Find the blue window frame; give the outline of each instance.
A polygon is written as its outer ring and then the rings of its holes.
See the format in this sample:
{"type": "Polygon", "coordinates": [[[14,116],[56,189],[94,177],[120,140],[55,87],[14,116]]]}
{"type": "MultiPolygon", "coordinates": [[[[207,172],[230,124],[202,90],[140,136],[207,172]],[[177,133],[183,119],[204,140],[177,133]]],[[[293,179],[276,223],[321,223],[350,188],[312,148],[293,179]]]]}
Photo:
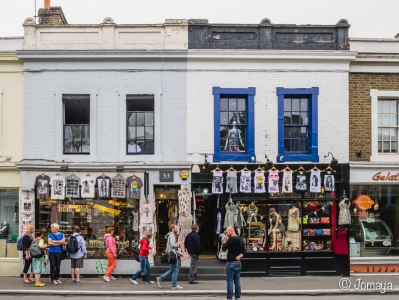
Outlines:
{"type": "Polygon", "coordinates": [[[254,87],[244,88],[227,88],[213,87],[214,103],[214,153],[213,162],[228,161],[239,161],[252,162],[251,158],[255,158],[254,127],[254,98],[256,90],[254,87]]]}
{"type": "Polygon", "coordinates": [[[279,87],[276,89],[278,98],[278,154],[276,160],[277,162],[292,161],[304,161],[319,162],[318,147],[318,101],[319,87],[295,89],[290,89],[279,87]]]}

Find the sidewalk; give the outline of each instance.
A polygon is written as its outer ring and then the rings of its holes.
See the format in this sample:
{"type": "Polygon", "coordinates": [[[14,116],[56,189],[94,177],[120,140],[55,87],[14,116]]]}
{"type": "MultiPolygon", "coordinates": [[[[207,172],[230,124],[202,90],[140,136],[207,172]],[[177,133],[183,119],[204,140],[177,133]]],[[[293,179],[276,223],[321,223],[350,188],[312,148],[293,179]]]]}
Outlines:
{"type": "MultiPolygon", "coordinates": [[[[0,277],[0,295],[20,294],[41,295],[70,295],[95,296],[106,295],[110,296],[149,295],[165,296],[169,295],[185,297],[190,296],[226,296],[226,281],[203,281],[196,285],[190,285],[185,282],[179,282],[177,283],[185,288],[182,290],[172,290],[170,281],[162,282],[162,289],[158,288],[157,284],[148,285],[139,280],[139,285],[133,285],[128,278],[119,278],[115,281],[107,283],[100,278],[84,278],[86,283],[80,285],[72,284],[70,278],[62,279],[63,284],[56,286],[51,285],[49,277],[42,280],[47,285],[42,288],[38,288],[31,284],[24,284],[22,278],[14,277],[0,277]]],[[[351,287],[346,290],[340,290],[339,283],[343,277],[274,277],[252,278],[241,278],[241,283],[243,292],[243,296],[284,295],[329,295],[337,294],[341,295],[350,294],[381,294],[379,290],[384,286],[375,284],[379,283],[386,284],[390,282],[392,285],[392,290],[386,289],[387,294],[399,294],[399,276],[378,275],[376,276],[354,276],[350,277],[351,287]],[[353,287],[362,282],[359,290],[353,287]]]]}

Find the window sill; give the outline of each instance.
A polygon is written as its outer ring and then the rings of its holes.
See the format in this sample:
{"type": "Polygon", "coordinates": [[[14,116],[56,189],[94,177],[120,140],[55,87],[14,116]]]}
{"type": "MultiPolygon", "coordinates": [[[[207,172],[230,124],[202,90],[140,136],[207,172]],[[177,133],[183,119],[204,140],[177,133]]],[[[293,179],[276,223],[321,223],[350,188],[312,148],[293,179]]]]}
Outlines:
{"type": "Polygon", "coordinates": [[[215,153],[213,156],[213,162],[229,161],[246,162],[255,162],[256,160],[256,158],[254,154],[242,153],[215,153]],[[254,158],[254,160],[251,159],[254,158]]]}
{"type": "Polygon", "coordinates": [[[302,161],[319,162],[319,155],[317,154],[278,154],[276,158],[276,162],[285,162],[302,161]],[[280,158],[283,157],[282,159],[280,158]]]}
{"type": "Polygon", "coordinates": [[[370,162],[399,162],[399,154],[394,154],[390,153],[384,154],[383,153],[379,154],[370,156],[370,162]]]}

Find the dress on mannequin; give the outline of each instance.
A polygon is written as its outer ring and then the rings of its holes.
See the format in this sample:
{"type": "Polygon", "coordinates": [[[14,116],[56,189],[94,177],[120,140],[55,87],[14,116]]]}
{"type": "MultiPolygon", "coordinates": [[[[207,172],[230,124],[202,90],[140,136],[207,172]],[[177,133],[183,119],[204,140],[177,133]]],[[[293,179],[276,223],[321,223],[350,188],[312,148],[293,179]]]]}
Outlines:
{"type": "Polygon", "coordinates": [[[300,220],[299,209],[293,205],[288,211],[288,223],[287,230],[294,231],[298,231],[299,229],[299,222],[300,220]]]}
{"type": "Polygon", "coordinates": [[[335,248],[335,253],[341,255],[347,255],[348,253],[348,245],[346,240],[347,230],[347,229],[342,227],[337,229],[337,238],[335,248]]]}
{"type": "Polygon", "coordinates": [[[230,226],[234,226],[234,216],[236,208],[236,207],[231,199],[231,197],[225,207],[226,209],[226,213],[224,223],[224,228],[226,228],[230,226]]]}
{"type": "Polygon", "coordinates": [[[342,225],[351,224],[351,217],[349,207],[350,209],[350,202],[348,198],[344,198],[340,201],[339,206],[340,210],[339,215],[339,225],[342,225]]]}

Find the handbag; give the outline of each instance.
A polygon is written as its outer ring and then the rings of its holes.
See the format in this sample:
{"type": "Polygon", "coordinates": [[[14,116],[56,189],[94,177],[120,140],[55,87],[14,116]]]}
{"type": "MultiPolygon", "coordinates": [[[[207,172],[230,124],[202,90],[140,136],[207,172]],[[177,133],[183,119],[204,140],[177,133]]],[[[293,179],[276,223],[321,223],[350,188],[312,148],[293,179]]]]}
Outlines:
{"type": "MultiPolygon", "coordinates": [[[[65,260],[66,256],[67,258],[67,253],[66,249],[64,249],[63,245],[59,245],[60,248],[61,246],[61,260],[65,260]]],[[[53,239],[58,240],[56,236],[54,234],[50,234],[55,238],[53,239]]]]}
{"type": "Polygon", "coordinates": [[[319,209],[319,205],[318,201],[311,201],[307,203],[307,206],[308,210],[313,212],[319,209]]]}
{"type": "Polygon", "coordinates": [[[174,251],[170,251],[168,254],[165,249],[161,254],[161,263],[172,264],[178,263],[177,262],[177,256],[175,252],[174,251]]]}
{"type": "Polygon", "coordinates": [[[308,235],[311,236],[315,236],[316,234],[316,230],[314,229],[308,229],[308,235]]]}
{"type": "Polygon", "coordinates": [[[308,229],[303,229],[303,236],[308,236],[308,234],[309,236],[308,229]]]}
{"type": "Polygon", "coordinates": [[[310,224],[319,224],[320,223],[320,219],[316,217],[311,217],[309,221],[310,221],[310,224]]]}
{"type": "Polygon", "coordinates": [[[323,235],[327,236],[330,235],[331,235],[331,229],[323,229],[323,235]]]}
{"type": "Polygon", "coordinates": [[[330,218],[328,217],[321,217],[320,223],[323,224],[329,224],[330,222],[330,218]]]}
{"type": "Polygon", "coordinates": [[[320,236],[323,235],[323,229],[315,229],[315,234],[316,236],[320,236]]]}
{"type": "Polygon", "coordinates": [[[303,225],[304,224],[308,224],[308,218],[307,217],[303,217],[302,220],[303,225]]]}

